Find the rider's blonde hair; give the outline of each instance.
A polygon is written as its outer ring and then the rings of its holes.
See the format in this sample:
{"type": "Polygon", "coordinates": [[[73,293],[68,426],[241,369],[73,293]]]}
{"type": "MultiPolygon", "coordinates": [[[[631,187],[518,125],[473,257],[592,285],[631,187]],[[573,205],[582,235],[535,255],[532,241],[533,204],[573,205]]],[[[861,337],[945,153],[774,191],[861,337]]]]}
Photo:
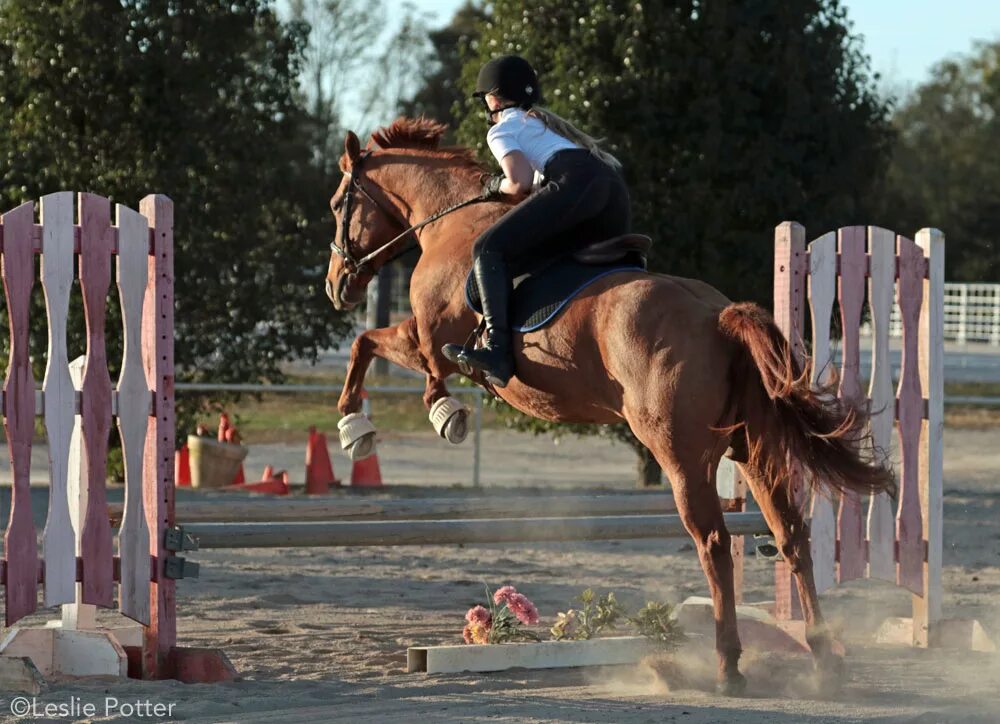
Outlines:
{"type": "Polygon", "coordinates": [[[620,169],[622,164],[615,156],[600,147],[600,143],[605,139],[597,139],[587,134],[562,117],[550,110],[542,107],[532,106],[526,113],[539,119],[550,129],[587,150],[596,157],[613,168],[620,169]]]}

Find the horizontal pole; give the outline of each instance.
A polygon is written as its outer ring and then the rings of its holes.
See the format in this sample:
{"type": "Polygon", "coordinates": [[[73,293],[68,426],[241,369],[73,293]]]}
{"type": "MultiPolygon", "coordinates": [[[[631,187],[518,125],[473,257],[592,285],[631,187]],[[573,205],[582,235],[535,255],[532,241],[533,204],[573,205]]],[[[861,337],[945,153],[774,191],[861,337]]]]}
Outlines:
{"type": "MultiPolygon", "coordinates": [[[[591,540],[617,540],[684,537],[688,535],[678,515],[643,515],[566,518],[540,518],[418,521],[254,523],[205,523],[185,525],[183,530],[199,539],[200,547],[206,549],[218,548],[378,546],[508,543],[591,540]]],[[[768,533],[768,528],[761,513],[725,513],[726,526],[731,534],[768,533]]]]}
{"type": "MultiPolygon", "coordinates": [[[[175,508],[175,518],[179,524],[198,522],[281,522],[304,521],[435,519],[448,518],[511,518],[537,516],[608,516],[668,513],[677,511],[673,499],[667,492],[597,495],[463,497],[424,499],[381,500],[367,499],[340,499],[328,496],[291,499],[273,499],[242,500],[234,492],[226,498],[209,501],[177,501],[175,508]]],[[[124,503],[108,504],[109,516],[113,522],[121,521],[124,503]]]]}
{"type": "MultiPolygon", "coordinates": [[[[342,392],[344,385],[302,384],[284,384],[278,385],[272,384],[228,383],[176,383],[175,390],[179,392],[197,391],[206,392],[216,391],[269,394],[324,393],[338,394],[342,392]]],[[[365,390],[370,393],[400,394],[409,393],[424,394],[424,387],[408,386],[366,386],[365,390]]],[[[452,395],[468,394],[478,396],[485,394],[485,390],[478,387],[455,387],[448,390],[452,395]]]]}
{"type": "Polygon", "coordinates": [[[947,405],[960,405],[993,407],[1000,406],[1000,396],[959,396],[946,396],[944,402],[947,405]]]}

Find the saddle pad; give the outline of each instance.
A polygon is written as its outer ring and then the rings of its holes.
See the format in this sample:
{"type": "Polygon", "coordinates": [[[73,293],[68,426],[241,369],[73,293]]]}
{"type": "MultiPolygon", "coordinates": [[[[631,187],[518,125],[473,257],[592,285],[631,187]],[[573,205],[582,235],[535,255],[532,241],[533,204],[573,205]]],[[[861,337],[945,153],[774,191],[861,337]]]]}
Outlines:
{"type": "MultiPolygon", "coordinates": [[[[549,324],[574,297],[594,281],[610,274],[622,271],[644,271],[643,267],[624,260],[605,265],[584,264],[572,259],[562,258],[537,271],[514,278],[513,293],[510,303],[510,318],[512,329],[519,332],[527,332],[539,329],[549,324]]],[[[466,300],[469,307],[478,314],[482,312],[479,290],[471,269],[466,282],[466,300]]]]}

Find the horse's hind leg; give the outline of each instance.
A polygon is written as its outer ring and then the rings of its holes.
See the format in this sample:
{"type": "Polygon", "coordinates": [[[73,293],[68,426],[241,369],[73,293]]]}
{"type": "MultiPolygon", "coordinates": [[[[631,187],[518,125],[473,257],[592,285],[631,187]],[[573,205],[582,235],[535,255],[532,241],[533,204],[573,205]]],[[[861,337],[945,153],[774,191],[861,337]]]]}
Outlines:
{"type": "Polygon", "coordinates": [[[760,471],[746,464],[739,464],[740,468],[748,482],[755,500],[771,530],[778,548],[794,576],[806,627],[806,639],[812,651],[817,669],[822,678],[821,685],[826,689],[836,689],[843,675],[843,661],[833,648],[833,637],[823,622],[814,580],[808,530],[799,506],[791,499],[786,485],[772,482],[760,471]]]}
{"type": "Polygon", "coordinates": [[[666,472],[671,483],[678,514],[693,540],[711,592],[716,630],[716,648],[719,659],[718,681],[720,691],[729,695],[739,695],[745,690],[746,682],[738,667],[741,650],[737,624],[731,537],[726,527],[721,504],[717,494],[715,477],[724,446],[709,433],[706,425],[704,435],[693,436],[677,428],[671,442],[664,442],[664,435],[634,422],[632,426],[637,437],[650,448],[666,472]]]}
{"type": "Polygon", "coordinates": [[[731,539],[725,524],[722,507],[716,491],[715,479],[717,460],[709,465],[702,461],[697,463],[670,466],[667,470],[673,489],[679,515],[693,539],[711,592],[716,630],[716,648],[719,659],[718,679],[720,691],[729,695],[740,695],[746,687],[746,680],[739,671],[738,664],[742,649],[738,633],[731,539]]]}

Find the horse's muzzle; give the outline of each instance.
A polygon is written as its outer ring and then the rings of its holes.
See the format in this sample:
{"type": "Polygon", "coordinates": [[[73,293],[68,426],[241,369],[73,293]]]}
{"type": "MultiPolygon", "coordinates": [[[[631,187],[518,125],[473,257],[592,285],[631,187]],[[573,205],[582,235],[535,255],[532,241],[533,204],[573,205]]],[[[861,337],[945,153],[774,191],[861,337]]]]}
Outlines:
{"type": "Polygon", "coordinates": [[[327,278],[325,284],[326,294],[338,311],[349,311],[358,306],[363,299],[363,294],[357,294],[358,290],[353,288],[358,279],[355,274],[341,274],[336,282],[327,278]]]}

